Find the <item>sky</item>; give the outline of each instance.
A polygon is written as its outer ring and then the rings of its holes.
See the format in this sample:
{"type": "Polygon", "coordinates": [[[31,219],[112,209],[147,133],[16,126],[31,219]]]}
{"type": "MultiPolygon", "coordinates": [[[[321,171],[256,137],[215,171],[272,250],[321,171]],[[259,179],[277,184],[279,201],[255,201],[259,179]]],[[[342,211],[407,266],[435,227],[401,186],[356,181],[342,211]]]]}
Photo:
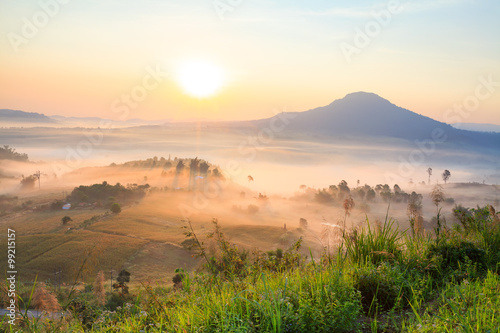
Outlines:
{"type": "Polygon", "coordinates": [[[0,0],[0,109],[5,108],[55,115],[87,117],[94,116],[111,119],[236,120],[265,118],[282,111],[303,111],[325,105],[352,92],[361,91],[373,92],[399,106],[441,121],[500,124],[500,2],[493,0],[352,1],[256,0],[118,0],[0,0]],[[212,95],[201,97],[190,94],[179,82],[179,68],[195,61],[210,64],[217,74],[207,74],[209,86],[214,75],[223,83],[212,95]]]}

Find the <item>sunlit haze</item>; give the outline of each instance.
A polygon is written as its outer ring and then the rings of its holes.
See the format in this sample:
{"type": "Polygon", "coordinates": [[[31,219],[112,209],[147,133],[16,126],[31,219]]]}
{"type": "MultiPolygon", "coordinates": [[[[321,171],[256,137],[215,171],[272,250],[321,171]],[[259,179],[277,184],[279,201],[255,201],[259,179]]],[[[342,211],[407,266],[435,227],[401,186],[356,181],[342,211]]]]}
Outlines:
{"type": "MultiPolygon", "coordinates": [[[[52,115],[77,116],[83,115],[114,119],[120,116],[113,111],[113,102],[142,84],[149,72],[156,72],[156,81],[146,81],[151,89],[135,92],[137,98],[132,98],[130,118],[186,120],[191,119],[243,120],[268,117],[276,109],[302,111],[327,104],[353,91],[372,91],[398,105],[438,120],[444,120],[444,112],[474,93],[479,77],[491,77],[494,82],[500,81],[500,44],[498,40],[500,5],[497,1],[441,0],[435,1],[272,1],[235,1],[225,7],[216,1],[149,1],[142,3],[131,1],[3,1],[0,5],[0,61],[2,68],[0,79],[0,107],[52,115]],[[216,89],[222,77],[210,74],[198,80],[186,73],[178,80],[179,65],[193,59],[216,66],[230,79],[222,89],[216,89]]],[[[500,124],[498,113],[500,98],[498,92],[467,115],[467,122],[500,124]]]]}
{"type": "Polygon", "coordinates": [[[500,312],[500,1],[496,0],[175,0],[0,0],[0,248],[1,332],[329,332],[454,332],[463,327],[464,331],[499,332],[500,312]]]}

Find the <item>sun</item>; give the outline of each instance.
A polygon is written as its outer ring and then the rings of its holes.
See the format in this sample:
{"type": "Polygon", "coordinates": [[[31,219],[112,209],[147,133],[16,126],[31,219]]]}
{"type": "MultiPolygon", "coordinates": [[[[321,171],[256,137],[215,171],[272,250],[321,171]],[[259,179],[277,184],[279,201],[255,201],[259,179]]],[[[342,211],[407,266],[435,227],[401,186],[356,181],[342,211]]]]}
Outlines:
{"type": "Polygon", "coordinates": [[[176,79],[178,83],[184,91],[186,93],[194,97],[201,98],[206,98],[214,95],[219,92],[223,85],[225,80],[224,74],[221,68],[210,62],[198,60],[191,60],[183,63],[179,66],[176,75],[176,79]]]}

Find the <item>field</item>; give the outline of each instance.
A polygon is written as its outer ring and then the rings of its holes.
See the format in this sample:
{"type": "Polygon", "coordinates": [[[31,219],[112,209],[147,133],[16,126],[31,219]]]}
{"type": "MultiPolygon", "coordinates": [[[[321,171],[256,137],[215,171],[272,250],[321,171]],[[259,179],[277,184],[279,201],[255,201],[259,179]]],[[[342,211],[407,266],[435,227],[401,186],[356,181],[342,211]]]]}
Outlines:
{"type": "MultiPolygon", "coordinates": [[[[31,308],[52,312],[61,309],[27,301],[34,290],[45,288],[58,299],[55,303],[79,317],[50,323],[19,318],[28,331],[50,331],[54,328],[99,331],[115,326],[122,330],[175,331],[326,331],[411,331],[419,325],[435,324],[437,318],[427,315],[433,311],[444,311],[442,316],[455,316],[435,304],[448,304],[449,294],[467,298],[456,302],[476,302],[479,311],[499,301],[490,291],[498,287],[498,260],[495,256],[497,224],[495,215],[475,215],[474,210],[466,211],[470,219],[465,222],[453,211],[467,207],[498,207],[499,186],[474,183],[453,183],[444,185],[410,184],[402,188],[385,184],[351,186],[343,180],[317,188],[303,185],[290,195],[267,195],[253,189],[250,180],[243,186],[219,175],[211,165],[205,177],[194,177],[189,168],[175,169],[176,162],[154,158],[104,167],[79,168],[60,179],[46,180],[42,188],[20,189],[15,196],[3,195],[1,226],[16,230],[16,263],[20,302],[31,308]],[[442,243],[461,252],[464,239],[473,244],[464,257],[458,257],[458,266],[443,261],[448,252],[438,253],[435,247],[442,243]],[[101,271],[104,303],[96,303],[95,289],[101,271]],[[476,288],[492,295],[487,300],[469,299],[476,288]],[[475,264],[475,248],[487,256],[475,264]],[[431,193],[437,189],[443,192],[437,202],[431,193]],[[71,210],[60,209],[64,202],[72,202],[71,210]],[[122,272],[130,274],[125,283],[119,281],[122,272]],[[467,223],[477,220],[479,227],[472,229],[467,223]],[[94,326],[85,320],[85,316],[96,319],[94,326]],[[113,212],[112,204],[120,206],[120,211],[113,212]],[[412,201],[417,209],[410,215],[412,201]],[[379,289],[389,293],[378,297],[379,289]]],[[[492,327],[497,324],[495,311],[480,318],[479,312],[467,320],[478,327],[492,327]]],[[[452,327],[448,319],[437,324],[452,327]]],[[[184,159],[183,164],[188,165],[197,159],[184,159]]],[[[450,305],[449,311],[458,311],[450,305]]]]}
{"type": "MultiPolygon", "coordinates": [[[[500,327],[500,263],[500,216],[487,206],[480,209],[465,211],[457,224],[448,226],[442,219],[433,231],[398,231],[395,222],[388,218],[381,224],[367,222],[364,227],[350,228],[341,234],[339,247],[332,251],[325,250],[317,257],[309,250],[306,255],[301,250],[307,242],[293,242],[282,251],[254,251],[251,255],[228,239],[259,245],[255,233],[268,242],[284,245],[278,235],[284,232],[276,227],[243,226],[225,227],[215,220],[208,224],[187,223],[188,235],[183,235],[177,224],[161,217],[147,223],[148,215],[131,223],[124,222],[135,217],[124,210],[123,215],[94,223],[87,229],[64,234],[65,238],[58,242],[57,226],[52,229],[53,234],[25,236],[28,241],[34,236],[40,247],[26,254],[32,257],[30,265],[36,263],[36,251],[47,248],[48,241],[55,247],[46,250],[49,254],[86,249],[83,238],[100,233],[95,250],[110,249],[110,242],[127,250],[101,256],[103,262],[117,256],[128,257],[127,265],[133,277],[147,279],[149,273],[182,265],[190,253],[177,244],[184,238],[196,245],[191,252],[197,255],[203,264],[203,271],[192,271],[193,266],[178,270],[172,287],[167,283],[143,283],[130,294],[107,294],[108,302],[104,307],[98,303],[95,289],[85,287],[74,294],[55,289],[64,309],[74,314],[55,320],[20,318],[21,327],[30,332],[75,331],[104,332],[113,331],[188,332],[326,332],[497,332],[500,327]],[[143,229],[138,236],[128,235],[127,228],[136,228],[139,224],[143,229]],[[116,235],[109,227],[121,222],[125,228],[116,235]],[[201,232],[211,230],[211,243],[206,243],[201,232]],[[155,235],[159,231],[172,230],[171,235],[155,235]],[[141,275],[139,268],[149,272],[141,275]]],[[[67,256],[59,255],[58,260],[82,255],[67,252],[67,256]]],[[[292,231],[290,237],[299,236],[300,231],[292,231]]]]}

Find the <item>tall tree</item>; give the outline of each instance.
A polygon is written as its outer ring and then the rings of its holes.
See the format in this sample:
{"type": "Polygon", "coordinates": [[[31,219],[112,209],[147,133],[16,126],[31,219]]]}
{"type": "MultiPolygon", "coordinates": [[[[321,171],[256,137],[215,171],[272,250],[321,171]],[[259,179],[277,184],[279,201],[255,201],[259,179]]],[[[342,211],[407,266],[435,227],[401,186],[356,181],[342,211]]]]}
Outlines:
{"type": "Polygon", "coordinates": [[[199,161],[197,157],[196,158],[191,160],[190,165],[189,185],[190,190],[191,189],[194,189],[196,184],[196,179],[195,179],[199,171],[199,169],[200,159],[199,161]]]}
{"type": "Polygon", "coordinates": [[[443,175],[442,173],[442,177],[446,185],[448,179],[450,178],[451,174],[449,170],[444,170],[443,175]]]}
{"type": "Polygon", "coordinates": [[[172,187],[174,190],[177,188],[178,178],[180,174],[181,174],[185,167],[184,162],[180,159],[179,158],[177,165],[176,164],[176,169],[174,178],[173,182],[172,187]]]}
{"type": "Polygon", "coordinates": [[[432,168],[429,167],[427,170],[428,176],[428,184],[430,184],[430,180],[432,173],[432,168]]]}

